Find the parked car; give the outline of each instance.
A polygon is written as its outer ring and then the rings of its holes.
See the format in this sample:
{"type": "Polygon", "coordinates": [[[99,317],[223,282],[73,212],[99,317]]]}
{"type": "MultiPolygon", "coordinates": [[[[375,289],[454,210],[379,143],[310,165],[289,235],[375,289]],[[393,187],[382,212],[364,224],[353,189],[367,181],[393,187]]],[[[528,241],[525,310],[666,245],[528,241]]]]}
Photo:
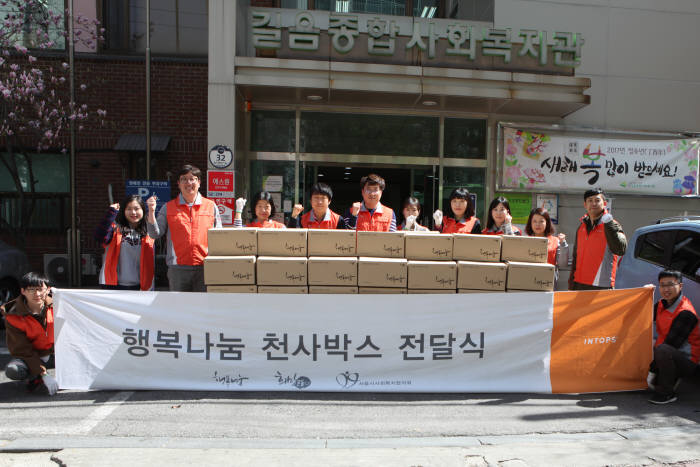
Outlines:
{"type": "MultiPolygon", "coordinates": [[[[30,266],[26,254],[22,251],[1,241],[0,242],[0,305],[1,305],[11,300],[19,294],[19,279],[26,273],[30,271],[30,266]]],[[[4,323],[0,320],[0,327],[4,323]]]]}
{"type": "MultiPolygon", "coordinates": [[[[622,258],[618,268],[615,289],[638,287],[648,284],[658,284],[657,276],[660,271],[666,268],[679,270],[683,275],[683,293],[689,298],[696,308],[700,306],[700,216],[687,216],[662,219],[651,225],[637,229],[629,242],[626,254],[622,258]]],[[[659,299],[658,287],[655,291],[655,300],[659,299]]]]}

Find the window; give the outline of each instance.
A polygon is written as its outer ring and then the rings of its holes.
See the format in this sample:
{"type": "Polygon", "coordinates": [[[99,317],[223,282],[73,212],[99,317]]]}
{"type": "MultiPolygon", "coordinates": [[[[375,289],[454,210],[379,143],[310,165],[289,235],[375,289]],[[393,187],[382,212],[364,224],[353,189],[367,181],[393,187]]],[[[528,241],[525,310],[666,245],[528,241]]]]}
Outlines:
{"type": "MultiPolygon", "coordinates": [[[[37,182],[35,186],[35,191],[41,193],[68,193],[70,190],[69,167],[69,155],[60,153],[40,153],[38,154],[30,154],[32,171],[34,178],[37,182]]],[[[29,179],[29,167],[23,156],[19,155],[15,155],[15,161],[18,167],[19,176],[21,181],[24,192],[30,192],[29,179]]],[[[17,189],[11,176],[4,164],[0,164],[0,193],[4,192],[9,193],[16,193],[17,189]]],[[[5,153],[0,155],[0,157],[6,158],[9,156],[5,153]]]]}
{"type": "Polygon", "coordinates": [[[341,13],[371,13],[402,16],[406,14],[406,0],[315,0],[314,5],[317,10],[323,10],[341,13]]]}
{"type": "Polygon", "coordinates": [[[636,248],[635,257],[642,259],[661,266],[665,267],[667,263],[666,246],[672,244],[675,233],[675,230],[661,230],[659,231],[651,232],[640,237],[636,248]]]}
{"type": "Polygon", "coordinates": [[[251,151],[276,152],[294,152],[296,144],[295,121],[295,112],[291,111],[253,111],[251,118],[252,129],[251,140],[251,151]]]}
{"type": "Polygon", "coordinates": [[[486,154],[487,126],[487,121],[483,119],[467,119],[445,118],[444,125],[444,134],[445,142],[444,151],[445,157],[457,158],[486,159],[486,154]]]}
{"type": "Polygon", "coordinates": [[[692,279],[696,280],[700,279],[700,233],[688,230],[677,230],[671,254],[670,268],[678,270],[692,279]]]}
{"type": "MultiPolygon", "coordinates": [[[[22,38],[17,40],[28,48],[35,48],[37,41],[36,31],[39,27],[43,32],[48,33],[50,39],[54,44],[51,50],[65,50],[65,41],[63,35],[63,23],[58,26],[51,25],[50,13],[63,15],[64,9],[64,0],[39,0],[30,6],[26,6],[23,12],[19,13],[10,5],[0,5],[0,19],[4,19],[9,14],[22,14],[24,17],[24,33],[22,38]]],[[[43,38],[39,41],[46,42],[43,38]]]]}

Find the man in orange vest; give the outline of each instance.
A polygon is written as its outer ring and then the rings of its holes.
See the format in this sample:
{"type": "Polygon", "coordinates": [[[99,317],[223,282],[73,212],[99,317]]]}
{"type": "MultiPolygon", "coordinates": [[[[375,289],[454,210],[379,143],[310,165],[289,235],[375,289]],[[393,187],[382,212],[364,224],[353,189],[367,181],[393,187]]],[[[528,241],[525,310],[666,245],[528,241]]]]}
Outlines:
{"type": "Polygon", "coordinates": [[[58,384],[55,378],[48,374],[47,368],[52,368],[54,348],[54,320],[52,299],[49,295],[48,279],[36,273],[31,272],[24,275],[20,280],[20,289],[21,295],[16,299],[0,307],[0,313],[6,318],[6,339],[8,351],[13,358],[6,367],[5,372],[9,380],[27,380],[27,390],[32,391],[40,386],[45,386],[50,396],[58,391],[58,384]]]}
{"type": "Polygon", "coordinates": [[[675,270],[664,270],[659,273],[658,277],[661,300],[654,306],[654,359],[651,364],[649,375],[647,379],[649,386],[656,394],[648,401],[655,404],[664,404],[674,402],[677,398],[675,390],[682,377],[692,376],[698,372],[700,356],[700,333],[697,314],[692,304],[682,293],[682,274],[675,270]]]}
{"type": "Polygon", "coordinates": [[[355,202],[350,209],[350,215],[346,220],[350,229],[354,228],[358,231],[374,231],[395,232],[397,228],[397,224],[396,217],[393,210],[381,204],[380,200],[386,184],[383,178],[375,174],[371,174],[362,177],[360,182],[363,202],[355,202]]]}
{"type": "Polygon", "coordinates": [[[155,239],[167,233],[167,243],[166,262],[168,269],[169,290],[176,291],[206,292],[206,287],[204,282],[203,263],[208,251],[208,229],[222,227],[219,210],[214,202],[203,197],[199,192],[202,176],[202,172],[196,167],[188,164],[183,166],[178,175],[178,186],[181,194],[161,208],[156,219],[156,199],[154,195],[148,199],[148,217],[147,221],[148,235],[155,239]]]}
{"type": "Polygon", "coordinates": [[[604,193],[601,189],[594,189],[584,192],[584,207],[587,213],[582,218],[576,234],[573,255],[572,268],[569,279],[569,290],[597,290],[614,288],[616,271],[620,255],[624,255],[627,245],[627,240],[621,226],[608,211],[604,193]]]}
{"type": "Polygon", "coordinates": [[[313,185],[311,189],[310,197],[312,209],[304,215],[299,216],[303,210],[303,206],[299,204],[294,205],[287,227],[292,228],[331,229],[347,229],[345,219],[338,214],[329,209],[333,194],[332,190],[329,185],[320,182],[313,185]]]}

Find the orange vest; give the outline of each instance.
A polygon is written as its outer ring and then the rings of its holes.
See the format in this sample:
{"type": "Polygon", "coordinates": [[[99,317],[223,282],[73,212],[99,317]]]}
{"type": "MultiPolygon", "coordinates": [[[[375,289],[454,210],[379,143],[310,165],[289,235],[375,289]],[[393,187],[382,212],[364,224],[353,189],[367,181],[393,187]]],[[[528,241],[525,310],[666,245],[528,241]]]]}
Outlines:
{"type": "Polygon", "coordinates": [[[302,216],[301,221],[301,225],[303,228],[320,229],[336,229],[339,221],[340,215],[330,210],[330,220],[321,220],[315,219],[312,221],[310,220],[312,211],[310,211],[302,216]]]}
{"type": "Polygon", "coordinates": [[[167,222],[173,249],[178,265],[201,266],[208,251],[208,229],[214,227],[216,204],[212,201],[200,196],[201,202],[190,207],[186,204],[179,204],[180,195],[166,204],[167,222]]]}
{"type": "MultiPolygon", "coordinates": [[[[656,313],[656,322],[657,338],[654,346],[656,347],[664,342],[674,320],[682,311],[686,310],[691,312],[697,317],[696,311],[688,298],[683,296],[673,312],[671,312],[664,307],[662,301],[658,302],[656,313]]],[[[697,364],[700,360],[700,332],[697,323],[688,337],[688,342],[690,345],[691,360],[697,364]]]]}
{"type": "MultiPolygon", "coordinates": [[[[141,238],[140,263],[140,289],[145,291],[153,289],[154,281],[154,265],[155,259],[154,240],[150,237],[146,235],[141,238]]],[[[113,224],[113,236],[107,248],[104,271],[105,281],[105,285],[118,285],[117,269],[119,260],[120,249],[123,236],[117,225],[113,224]]]]}
{"type": "Polygon", "coordinates": [[[283,224],[274,220],[269,219],[264,222],[258,222],[257,220],[248,224],[246,227],[269,228],[282,229],[287,227],[283,224]]]}
{"type": "Polygon", "coordinates": [[[356,225],[356,231],[365,231],[388,232],[390,231],[391,223],[393,219],[393,210],[383,205],[382,206],[382,212],[377,212],[377,210],[370,214],[369,210],[361,210],[358,214],[356,225]]]}
{"type": "Polygon", "coordinates": [[[598,223],[589,234],[582,217],[577,233],[576,242],[576,262],[574,276],[574,281],[581,284],[603,287],[614,287],[616,271],[618,262],[618,256],[613,254],[607,246],[603,223],[598,223]]]}
{"type": "Polygon", "coordinates": [[[547,238],[548,240],[548,252],[547,263],[557,266],[557,250],[559,246],[559,238],[550,234],[547,238]]]}
{"type": "Polygon", "coordinates": [[[33,317],[29,315],[20,316],[12,314],[5,315],[7,322],[14,327],[24,332],[28,340],[32,343],[32,347],[36,350],[49,350],[54,344],[54,323],[53,306],[49,305],[46,311],[46,329],[44,329],[38,321],[33,317]]]}
{"type": "Polygon", "coordinates": [[[455,219],[448,217],[444,218],[443,222],[442,231],[440,231],[444,234],[457,233],[470,234],[475,224],[478,219],[474,216],[472,216],[463,223],[461,222],[457,223],[455,219]]]}

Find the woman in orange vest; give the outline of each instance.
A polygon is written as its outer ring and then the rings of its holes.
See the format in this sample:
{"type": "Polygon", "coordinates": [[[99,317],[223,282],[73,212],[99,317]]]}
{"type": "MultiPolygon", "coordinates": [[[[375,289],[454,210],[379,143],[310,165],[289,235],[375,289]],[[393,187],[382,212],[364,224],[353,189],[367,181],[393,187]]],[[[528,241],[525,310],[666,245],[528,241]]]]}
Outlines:
{"type": "Polygon", "coordinates": [[[421,212],[421,206],[419,201],[417,198],[409,196],[403,201],[402,206],[401,213],[403,217],[403,220],[400,225],[398,230],[407,231],[429,231],[428,228],[421,225],[417,222],[421,212]]]}
{"type": "Polygon", "coordinates": [[[451,217],[447,217],[443,219],[443,214],[440,210],[436,210],[433,216],[435,223],[435,229],[445,234],[454,233],[477,234],[481,233],[481,227],[480,220],[475,215],[475,209],[470,194],[466,188],[455,188],[450,195],[449,201],[451,217]]]}
{"type": "Polygon", "coordinates": [[[546,237],[548,240],[548,257],[547,262],[555,266],[555,281],[558,276],[558,268],[568,266],[569,248],[567,243],[565,234],[561,233],[555,236],[555,231],[549,214],[546,209],[541,207],[531,210],[525,229],[527,236],[546,237]]]}
{"type": "Polygon", "coordinates": [[[106,289],[138,290],[154,290],[154,268],[155,258],[154,239],[148,236],[145,215],[145,205],[140,196],[136,195],[129,195],[121,204],[117,203],[113,204],[96,230],[95,239],[102,244],[105,249],[103,265],[100,273],[99,282],[106,289]]]}
{"type": "MultiPolygon", "coordinates": [[[[283,223],[270,219],[276,212],[274,201],[270,193],[266,191],[262,191],[255,194],[252,201],[251,208],[251,214],[253,221],[246,225],[246,227],[269,228],[283,229],[287,227],[283,223]]],[[[241,214],[247,200],[243,198],[236,199],[236,210],[234,220],[234,227],[243,227],[241,214]]]]}
{"type": "Polygon", "coordinates": [[[522,235],[520,229],[512,225],[512,216],[508,200],[504,197],[497,197],[489,205],[486,229],[481,232],[482,234],[491,235],[522,235]]]}

